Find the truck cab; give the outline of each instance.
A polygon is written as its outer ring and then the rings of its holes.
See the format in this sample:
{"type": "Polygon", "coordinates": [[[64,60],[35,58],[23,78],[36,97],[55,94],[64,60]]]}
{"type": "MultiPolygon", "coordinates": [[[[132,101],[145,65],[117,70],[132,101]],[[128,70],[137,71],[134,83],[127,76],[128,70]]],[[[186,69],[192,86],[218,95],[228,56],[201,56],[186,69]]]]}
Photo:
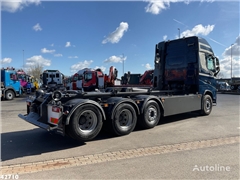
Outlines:
{"type": "Polygon", "coordinates": [[[173,90],[180,91],[186,94],[195,93],[204,94],[209,93],[213,100],[213,102],[216,102],[216,95],[217,91],[216,86],[216,75],[220,72],[219,62],[218,58],[214,56],[213,51],[211,47],[205,39],[198,37],[194,36],[192,37],[184,38],[171,41],[167,42],[161,42],[156,45],[155,52],[155,64],[153,84],[154,88],[160,90],[173,90]]]}
{"type": "Polygon", "coordinates": [[[20,96],[22,94],[21,85],[19,80],[18,80],[16,71],[13,69],[1,69],[1,98],[8,100],[11,100],[15,98],[13,97],[20,96]]]}
{"type": "Polygon", "coordinates": [[[64,76],[60,71],[56,70],[46,70],[41,74],[40,78],[42,81],[42,88],[43,88],[49,91],[59,89],[57,88],[64,87],[63,82],[64,76]]]}
{"type": "Polygon", "coordinates": [[[102,71],[97,69],[98,70],[89,70],[84,72],[83,77],[83,89],[87,91],[93,91],[97,88],[102,89],[104,88],[104,75],[102,71]]]}

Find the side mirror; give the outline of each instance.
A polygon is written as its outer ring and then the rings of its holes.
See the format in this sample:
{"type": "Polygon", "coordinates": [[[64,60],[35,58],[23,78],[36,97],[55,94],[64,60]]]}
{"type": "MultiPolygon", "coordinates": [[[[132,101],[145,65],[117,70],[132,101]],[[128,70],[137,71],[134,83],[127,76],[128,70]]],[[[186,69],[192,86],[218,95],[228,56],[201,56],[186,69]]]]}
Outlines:
{"type": "Polygon", "coordinates": [[[159,52],[158,45],[156,45],[155,50],[155,64],[158,64],[160,61],[160,56],[159,52]]]}
{"type": "Polygon", "coordinates": [[[157,65],[160,61],[160,57],[159,53],[156,53],[155,58],[155,62],[157,65]]]}
{"type": "Polygon", "coordinates": [[[216,69],[214,74],[215,76],[220,72],[220,68],[219,59],[217,58],[215,58],[215,69],[216,69]]]}

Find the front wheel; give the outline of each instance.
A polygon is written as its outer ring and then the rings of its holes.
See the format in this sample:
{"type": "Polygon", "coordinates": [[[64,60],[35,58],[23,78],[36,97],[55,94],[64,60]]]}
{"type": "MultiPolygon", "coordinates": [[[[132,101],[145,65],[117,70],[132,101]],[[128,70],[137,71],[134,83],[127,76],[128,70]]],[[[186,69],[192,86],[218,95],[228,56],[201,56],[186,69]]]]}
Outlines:
{"type": "Polygon", "coordinates": [[[112,129],[114,134],[119,136],[124,135],[130,134],[134,129],[136,125],[137,121],[137,117],[136,112],[132,105],[125,103],[121,104],[120,104],[116,109],[114,113],[114,117],[111,122],[112,124],[112,129]]]}
{"type": "Polygon", "coordinates": [[[7,90],[5,94],[5,98],[8,100],[13,100],[15,96],[14,92],[11,90],[7,90]]]}
{"type": "Polygon", "coordinates": [[[212,105],[213,107],[212,103],[212,99],[210,95],[205,95],[203,98],[202,103],[202,107],[201,114],[204,115],[209,115],[210,114],[212,110],[212,105]]]}
{"type": "Polygon", "coordinates": [[[102,121],[102,115],[100,111],[96,106],[90,104],[88,105],[80,106],[73,114],[68,128],[66,129],[68,130],[67,134],[68,134],[75,139],[82,141],[86,141],[91,140],[96,137],[99,133],[102,127],[103,122],[102,121]]]}

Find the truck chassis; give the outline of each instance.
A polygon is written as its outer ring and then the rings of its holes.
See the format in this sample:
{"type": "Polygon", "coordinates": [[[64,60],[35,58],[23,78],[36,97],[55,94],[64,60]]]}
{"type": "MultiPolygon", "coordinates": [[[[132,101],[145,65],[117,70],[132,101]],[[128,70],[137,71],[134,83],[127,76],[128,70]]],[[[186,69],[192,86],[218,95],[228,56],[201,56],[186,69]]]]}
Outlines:
{"type": "Polygon", "coordinates": [[[147,129],[155,127],[159,122],[162,117],[193,111],[198,111],[205,115],[209,115],[211,112],[213,104],[211,94],[207,93],[203,95],[199,94],[179,95],[174,95],[174,91],[157,91],[149,89],[148,90],[144,89],[141,91],[132,89],[132,92],[119,92],[115,91],[111,92],[97,92],[84,93],[80,91],[56,91],[52,93],[44,93],[40,94],[35,98],[33,97],[27,100],[27,115],[19,114],[19,117],[30,123],[49,131],[54,130],[63,135],[66,134],[75,139],[83,141],[91,140],[96,137],[104,125],[104,127],[112,131],[116,136],[127,135],[133,131],[138,122],[143,128],[147,129]]]}

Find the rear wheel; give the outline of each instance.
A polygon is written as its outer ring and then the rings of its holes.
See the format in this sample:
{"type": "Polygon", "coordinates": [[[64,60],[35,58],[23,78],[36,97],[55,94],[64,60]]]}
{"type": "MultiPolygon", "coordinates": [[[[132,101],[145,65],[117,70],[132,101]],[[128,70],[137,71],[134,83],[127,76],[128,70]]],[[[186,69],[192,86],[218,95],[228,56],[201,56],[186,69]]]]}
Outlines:
{"type": "Polygon", "coordinates": [[[114,117],[111,122],[112,122],[112,129],[114,134],[119,136],[124,135],[126,135],[132,132],[134,129],[136,125],[137,119],[137,117],[135,109],[130,104],[122,103],[124,104],[120,104],[116,109],[114,113],[114,117]]]}
{"type": "Polygon", "coordinates": [[[235,86],[232,85],[230,88],[232,89],[230,90],[235,90],[235,86]]]}
{"type": "Polygon", "coordinates": [[[11,90],[7,90],[5,94],[5,98],[8,100],[13,100],[15,96],[13,91],[11,90]]]}
{"type": "Polygon", "coordinates": [[[210,95],[205,95],[203,98],[202,103],[202,107],[201,114],[204,115],[209,115],[211,113],[212,109],[212,99],[210,95]]]}
{"type": "Polygon", "coordinates": [[[67,129],[67,134],[74,138],[78,140],[85,141],[91,140],[96,137],[99,133],[102,127],[103,122],[102,121],[102,115],[100,111],[96,106],[92,105],[85,105],[80,107],[74,112],[68,128],[67,129]]]}
{"type": "Polygon", "coordinates": [[[147,129],[155,127],[158,123],[160,119],[161,115],[161,112],[159,106],[156,101],[151,100],[149,101],[148,101],[144,108],[143,113],[141,117],[139,122],[142,127],[147,129]]]}

